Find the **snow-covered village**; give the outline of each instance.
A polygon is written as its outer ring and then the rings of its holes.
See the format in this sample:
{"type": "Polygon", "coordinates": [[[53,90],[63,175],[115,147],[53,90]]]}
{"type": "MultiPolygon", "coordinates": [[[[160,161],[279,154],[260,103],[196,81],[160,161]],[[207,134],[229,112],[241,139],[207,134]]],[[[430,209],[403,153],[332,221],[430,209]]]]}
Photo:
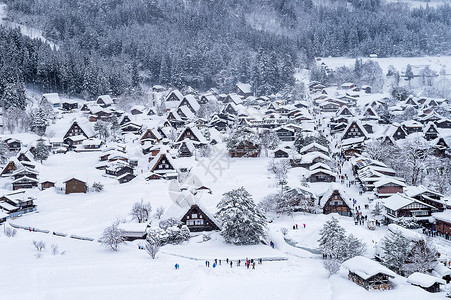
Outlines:
{"type": "Polygon", "coordinates": [[[449,3],[444,2],[400,1],[316,1],[300,4],[294,0],[274,9],[272,0],[251,1],[254,10],[243,9],[234,1],[207,4],[202,1],[174,1],[173,5],[156,1],[76,1],[77,5],[61,0],[8,1],[0,6],[0,299],[246,299],[451,299],[451,73],[449,3]],[[302,17],[320,16],[334,25],[334,13],[342,18],[352,15],[358,20],[352,32],[343,31],[347,43],[322,32],[322,23],[313,22],[318,29],[302,29],[302,17]],[[413,37],[415,29],[392,20],[403,36],[367,35],[358,26],[371,32],[397,11],[423,24],[418,41],[413,37]],[[359,17],[370,11],[380,15],[371,23],[359,17]],[[225,32],[223,40],[211,39],[219,32],[225,32]],[[428,30],[438,33],[430,40],[428,30]],[[211,13],[212,21],[200,16],[211,13]]]}

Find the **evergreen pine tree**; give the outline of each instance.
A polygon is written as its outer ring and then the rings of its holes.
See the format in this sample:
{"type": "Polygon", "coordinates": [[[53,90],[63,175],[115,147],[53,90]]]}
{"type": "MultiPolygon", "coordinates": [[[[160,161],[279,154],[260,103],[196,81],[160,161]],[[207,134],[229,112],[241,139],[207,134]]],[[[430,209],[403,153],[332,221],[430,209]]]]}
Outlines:
{"type": "Polygon", "coordinates": [[[339,259],[341,255],[341,251],[342,251],[344,247],[343,243],[346,237],[345,234],[345,229],[338,224],[338,219],[333,218],[326,222],[323,227],[320,231],[319,247],[322,253],[329,258],[334,259],[339,259]]]}

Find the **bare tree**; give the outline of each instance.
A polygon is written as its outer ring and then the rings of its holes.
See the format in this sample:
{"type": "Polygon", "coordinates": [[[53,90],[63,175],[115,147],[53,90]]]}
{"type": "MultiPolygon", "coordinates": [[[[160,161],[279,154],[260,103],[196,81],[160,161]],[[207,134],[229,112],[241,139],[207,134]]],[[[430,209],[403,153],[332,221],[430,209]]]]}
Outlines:
{"type": "Polygon", "coordinates": [[[118,222],[114,222],[112,225],[104,229],[104,231],[101,236],[99,240],[103,246],[107,247],[108,248],[113,251],[118,251],[119,246],[124,243],[125,243],[125,241],[119,228],[118,227],[118,222]]]}
{"type": "Polygon", "coordinates": [[[155,214],[155,218],[159,220],[163,215],[165,211],[165,208],[162,206],[161,206],[157,208],[155,214]]]}
{"type": "Polygon", "coordinates": [[[53,256],[54,254],[54,256],[58,254],[59,254],[59,246],[57,244],[53,244],[51,246],[51,250],[53,256]]]}
{"type": "Polygon", "coordinates": [[[289,161],[287,160],[276,161],[273,159],[268,165],[267,170],[271,173],[275,175],[275,178],[278,184],[281,185],[283,192],[283,187],[287,182],[287,175],[288,171],[291,167],[289,161]]]}
{"type": "Polygon", "coordinates": [[[133,219],[137,219],[138,223],[143,223],[148,221],[152,208],[150,202],[148,202],[144,203],[142,199],[140,202],[136,202],[133,206],[133,207],[130,213],[133,219]]]}
{"type": "Polygon", "coordinates": [[[337,259],[329,258],[323,260],[323,265],[325,269],[329,272],[329,275],[337,274],[340,269],[341,264],[340,263],[337,259]]]}
{"type": "Polygon", "coordinates": [[[156,258],[156,255],[161,247],[161,243],[159,240],[153,239],[147,239],[145,247],[147,253],[154,259],[156,258]]]}

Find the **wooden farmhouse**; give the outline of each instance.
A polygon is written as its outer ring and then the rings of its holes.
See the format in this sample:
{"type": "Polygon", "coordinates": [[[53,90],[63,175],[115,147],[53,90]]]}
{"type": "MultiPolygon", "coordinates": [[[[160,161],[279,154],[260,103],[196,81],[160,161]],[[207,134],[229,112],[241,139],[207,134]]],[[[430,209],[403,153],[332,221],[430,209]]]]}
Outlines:
{"type": "Polygon", "coordinates": [[[102,96],[98,96],[96,103],[102,107],[105,108],[111,106],[114,102],[110,95],[100,95],[102,96]]]}
{"type": "Polygon", "coordinates": [[[170,156],[170,155],[166,153],[162,153],[160,150],[160,152],[155,158],[154,157],[150,163],[150,172],[153,173],[160,175],[164,175],[165,177],[169,179],[178,177],[177,172],[174,161],[170,156]]]}
{"type": "Polygon", "coordinates": [[[411,283],[411,284],[419,287],[429,292],[434,293],[440,292],[440,285],[444,285],[445,284],[445,280],[430,275],[417,272],[415,272],[408,277],[407,282],[411,283]]]}
{"type": "Polygon", "coordinates": [[[39,182],[37,178],[39,173],[37,171],[25,167],[25,168],[15,171],[15,172],[11,174],[14,179],[12,182],[13,190],[24,189],[24,188],[28,189],[30,188],[37,187],[39,182]]]}
{"type": "Polygon", "coordinates": [[[181,133],[178,137],[176,141],[177,142],[181,142],[186,139],[191,139],[194,143],[199,144],[207,144],[207,142],[205,138],[198,128],[193,126],[187,126],[181,133]]]}
{"type": "Polygon", "coordinates": [[[186,95],[179,104],[178,107],[186,106],[192,113],[193,114],[194,114],[200,109],[200,105],[199,104],[194,96],[195,95],[186,95]]]}
{"type": "Polygon", "coordinates": [[[349,123],[347,127],[344,131],[342,139],[343,140],[351,138],[355,138],[362,137],[366,139],[368,138],[368,132],[359,120],[354,120],[349,123]]]}
{"type": "Polygon", "coordinates": [[[348,279],[368,290],[388,290],[393,287],[389,280],[390,278],[394,278],[396,275],[394,272],[383,266],[377,262],[365,257],[361,256],[357,256],[344,262],[343,262],[342,266],[349,271],[348,275],[348,279]]]}
{"type": "Polygon", "coordinates": [[[437,212],[437,209],[433,206],[427,204],[415,199],[402,194],[397,193],[383,200],[383,205],[385,210],[383,214],[387,222],[388,223],[392,223],[397,221],[400,217],[406,218],[410,218],[415,217],[418,221],[423,222],[428,222],[430,217],[433,212],[437,212]]]}
{"type": "Polygon", "coordinates": [[[87,183],[84,181],[75,178],[71,178],[63,182],[65,185],[65,192],[66,194],[79,193],[86,193],[87,191],[87,183]]]}
{"type": "Polygon", "coordinates": [[[199,203],[197,204],[193,204],[183,216],[180,221],[189,228],[190,232],[196,232],[207,231],[220,230],[220,225],[218,221],[214,217],[214,216],[209,213],[208,210],[203,207],[201,208],[199,203]]]}
{"type": "Polygon", "coordinates": [[[147,235],[147,231],[149,227],[149,224],[145,223],[119,223],[118,228],[120,231],[121,236],[127,241],[131,241],[139,239],[145,239],[147,235]]]}
{"type": "Polygon", "coordinates": [[[320,199],[319,206],[323,210],[323,214],[338,213],[339,215],[351,217],[352,215],[352,203],[351,198],[347,195],[342,187],[338,184],[331,184],[329,188],[326,192],[320,199]]]}

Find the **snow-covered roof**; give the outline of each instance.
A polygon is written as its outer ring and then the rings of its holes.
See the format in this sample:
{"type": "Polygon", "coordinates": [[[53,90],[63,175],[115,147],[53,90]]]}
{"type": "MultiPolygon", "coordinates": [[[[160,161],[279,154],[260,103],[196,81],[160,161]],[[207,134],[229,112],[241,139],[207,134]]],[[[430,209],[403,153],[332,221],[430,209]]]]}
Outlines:
{"type": "Polygon", "coordinates": [[[58,93],[45,93],[47,94],[42,94],[43,99],[44,98],[49,102],[53,104],[57,104],[61,103],[60,97],[59,97],[58,93]]]}
{"type": "Polygon", "coordinates": [[[331,167],[323,163],[319,162],[320,163],[316,163],[309,167],[310,172],[311,171],[317,169],[322,169],[329,170],[330,172],[331,168],[331,167]]]}
{"type": "Polygon", "coordinates": [[[398,185],[404,187],[406,187],[406,185],[404,182],[397,180],[392,177],[387,176],[382,178],[376,182],[375,182],[374,186],[377,188],[383,186],[387,184],[393,184],[398,185]]]}
{"type": "Polygon", "coordinates": [[[432,213],[432,215],[435,219],[443,221],[451,224],[451,210],[446,210],[442,212],[432,213]]]}
{"type": "Polygon", "coordinates": [[[238,82],[236,85],[242,92],[247,94],[252,93],[252,88],[250,84],[246,83],[244,83],[238,82]]]}
{"type": "Polygon", "coordinates": [[[330,157],[321,152],[316,152],[316,151],[314,152],[310,152],[306,154],[302,155],[302,160],[300,160],[304,163],[312,163],[314,159],[319,158],[321,158],[327,161],[331,160],[330,159],[330,157]]]}
{"type": "Polygon", "coordinates": [[[109,105],[113,104],[113,100],[110,95],[100,95],[102,96],[98,96],[97,101],[102,100],[105,105],[109,105]]]}
{"type": "Polygon", "coordinates": [[[240,96],[234,93],[228,95],[233,102],[234,103],[237,105],[242,103],[243,102],[240,96]]]}
{"type": "Polygon", "coordinates": [[[439,277],[450,276],[451,274],[451,269],[445,266],[440,263],[438,263],[435,267],[433,271],[433,274],[435,271],[439,277]]]}
{"type": "Polygon", "coordinates": [[[404,207],[416,201],[415,199],[409,197],[399,193],[395,193],[397,194],[392,195],[384,200],[384,206],[390,209],[395,211],[404,207]]]}
{"type": "Polygon", "coordinates": [[[195,117],[194,113],[189,108],[188,106],[184,105],[182,106],[179,107],[179,108],[183,114],[188,119],[194,119],[195,117]]]}
{"type": "Polygon", "coordinates": [[[420,286],[424,288],[428,288],[437,283],[441,284],[445,284],[445,280],[430,275],[417,272],[416,272],[412,274],[407,278],[407,282],[411,283],[411,284],[420,286]]]}
{"type": "Polygon", "coordinates": [[[148,226],[148,224],[146,223],[119,223],[118,225],[118,229],[122,231],[131,232],[145,232],[148,226]]]}
{"type": "Polygon", "coordinates": [[[406,187],[405,192],[405,194],[409,196],[410,197],[414,197],[421,194],[426,193],[430,193],[441,197],[445,196],[437,192],[433,191],[422,185],[418,185],[420,186],[410,186],[406,187]]]}
{"type": "Polygon", "coordinates": [[[299,150],[299,154],[300,152],[301,154],[314,147],[315,147],[327,153],[329,152],[329,149],[326,147],[319,144],[315,142],[313,142],[303,147],[299,150]]]}
{"type": "Polygon", "coordinates": [[[324,193],[320,199],[320,204],[319,202],[320,207],[324,207],[324,206],[327,202],[333,193],[336,191],[340,194],[340,196],[345,202],[348,207],[352,208],[353,204],[351,201],[351,199],[340,184],[336,183],[331,183],[329,187],[325,193],[324,193]]]}
{"type": "Polygon", "coordinates": [[[393,233],[399,233],[403,236],[411,241],[416,241],[423,240],[424,238],[424,236],[419,233],[403,227],[395,224],[389,224],[388,226],[388,230],[393,233]]]}
{"type": "Polygon", "coordinates": [[[383,266],[377,262],[365,257],[361,256],[356,256],[342,263],[342,267],[356,274],[365,280],[366,280],[373,276],[381,273],[382,274],[387,275],[391,277],[395,277],[396,275],[394,272],[383,266]]]}
{"type": "Polygon", "coordinates": [[[194,95],[190,94],[184,97],[184,99],[186,99],[192,108],[196,111],[198,111],[200,107],[200,106],[194,95]]]}

